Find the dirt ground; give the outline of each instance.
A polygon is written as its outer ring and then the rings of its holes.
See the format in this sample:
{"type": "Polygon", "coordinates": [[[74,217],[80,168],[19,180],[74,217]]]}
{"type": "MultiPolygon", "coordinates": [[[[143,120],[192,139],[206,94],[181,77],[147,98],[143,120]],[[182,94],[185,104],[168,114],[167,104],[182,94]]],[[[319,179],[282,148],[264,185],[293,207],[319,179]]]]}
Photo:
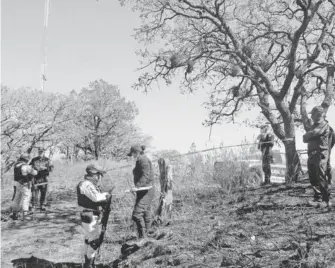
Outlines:
{"type": "MultiPolygon", "coordinates": [[[[312,195],[308,181],[304,180],[292,186],[274,185],[246,189],[238,191],[231,196],[227,196],[217,189],[175,194],[173,217],[154,229],[151,237],[139,244],[132,244],[133,231],[131,227],[129,218],[131,211],[117,211],[116,205],[112,211],[105,241],[96,262],[99,268],[116,267],[236,267],[277,267],[306,268],[335,267],[335,208],[330,212],[323,208],[308,207],[307,202],[312,195]],[[124,223],[120,218],[127,219],[124,223]]],[[[83,260],[82,251],[83,243],[75,192],[71,190],[53,193],[51,205],[46,212],[35,212],[35,219],[27,222],[10,220],[1,222],[1,267],[60,267],[65,268],[80,267],[83,260]]],[[[7,214],[4,209],[1,214],[7,214]]]]}

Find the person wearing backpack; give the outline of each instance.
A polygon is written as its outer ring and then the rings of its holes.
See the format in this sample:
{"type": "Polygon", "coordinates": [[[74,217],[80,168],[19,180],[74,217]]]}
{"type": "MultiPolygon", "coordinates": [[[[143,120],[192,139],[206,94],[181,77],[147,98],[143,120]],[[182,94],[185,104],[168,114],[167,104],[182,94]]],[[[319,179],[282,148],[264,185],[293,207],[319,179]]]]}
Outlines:
{"type": "Polygon", "coordinates": [[[21,209],[23,212],[23,221],[28,214],[30,197],[31,197],[31,183],[33,176],[37,176],[37,171],[30,165],[28,163],[31,156],[27,153],[23,153],[15,164],[14,167],[14,194],[12,202],[12,213],[11,217],[14,221],[18,219],[18,213],[21,209]]]}
{"type": "Polygon", "coordinates": [[[269,126],[267,125],[262,125],[261,128],[261,133],[258,137],[259,142],[258,143],[258,149],[261,150],[262,154],[262,166],[265,178],[264,183],[264,184],[268,184],[272,181],[270,181],[271,175],[271,164],[273,161],[272,147],[274,146],[274,136],[269,130],[269,126]]]}

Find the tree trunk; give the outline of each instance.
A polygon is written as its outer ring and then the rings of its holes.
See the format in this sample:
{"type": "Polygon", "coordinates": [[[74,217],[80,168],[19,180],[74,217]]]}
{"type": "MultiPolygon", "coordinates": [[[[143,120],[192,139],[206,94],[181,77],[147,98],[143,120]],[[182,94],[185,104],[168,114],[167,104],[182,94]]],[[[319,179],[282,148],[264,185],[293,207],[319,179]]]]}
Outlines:
{"type": "Polygon", "coordinates": [[[286,173],[285,180],[286,184],[289,184],[293,182],[297,182],[299,175],[301,171],[301,166],[299,156],[296,149],[295,134],[294,116],[290,115],[286,117],[283,116],[284,125],[285,139],[283,142],[285,147],[286,163],[286,173]]]}
{"type": "Polygon", "coordinates": [[[286,184],[289,184],[293,182],[297,182],[298,178],[299,178],[299,174],[301,171],[301,166],[299,156],[296,149],[295,137],[293,137],[293,140],[287,140],[283,142],[285,147],[286,165],[286,173],[285,180],[286,184]]]}
{"type": "Polygon", "coordinates": [[[94,142],[94,155],[96,160],[100,159],[99,158],[99,142],[97,137],[94,142]]]}
{"type": "Polygon", "coordinates": [[[171,216],[173,198],[172,191],[173,186],[172,167],[168,161],[162,158],[161,157],[158,161],[158,162],[160,173],[161,194],[158,207],[156,211],[156,218],[155,222],[158,224],[162,223],[164,220],[164,218],[170,218],[171,216]]]}

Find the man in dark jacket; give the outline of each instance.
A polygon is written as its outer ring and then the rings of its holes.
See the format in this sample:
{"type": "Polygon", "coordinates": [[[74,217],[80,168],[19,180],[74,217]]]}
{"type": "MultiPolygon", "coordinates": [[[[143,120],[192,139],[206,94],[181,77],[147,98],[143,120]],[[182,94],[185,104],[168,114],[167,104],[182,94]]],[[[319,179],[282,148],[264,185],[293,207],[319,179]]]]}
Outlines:
{"type": "Polygon", "coordinates": [[[329,126],[329,131],[330,129],[329,136],[329,155],[327,165],[327,172],[328,184],[331,184],[332,182],[332,168],[330,162],[332,148],[334,147],[335,141],[335,133],[332,127],[329,126]]]}
{"type": "Polygon", "coordinates": [[[153,173],[152,164],[148,157],[144,153],[145,148],[146,147],[142,146],[135,145],[131,147],[130,152],[127,156],[133,156],[136,160],[136,164],[133,172],[135,188],[131,190],[136,193],[136,199],[132,217],[136,224],[139,238],[145,238],[148,231],[151,226],[151,205],[154,197],[153,178],[153,173]]]}
{"type": "Polygon", "coordinates": [[[309,178],[314,191],[314,197],[313,201],[310,201],[309,204],[317,207],[321,205],[320,199],[325,202],[326,206],[329,210],[331,205],[329,200],[330,198],[330,193],[328,188],[327,171],[327,164],[329,156],[329,126],[324,117],[324,109],[320,106],[315,106],[311,112],[311,116],[313,123],[310,129],[303,137],[303,142],[308,144],[308,160],[307,164],[308,168],[309,178]]]}
{"type": "Polygon", "coordinates": [[[48,184],[48,177],[50,173],[51,172],[52,172],[54,167],[50,159],[47,157],[45,155],[44,149],[40,148],[39,148],[38,152],[38,156],[32,159],[31,163],[30,163],[38,173],[35,177],[34,180],[34,185],[44,183],[43,185],[34,186],[32,189],[33,192],[32,197],[32,206],[35,207],[37,206],[38,195],[40,191],[40,198],[39,202],[40,208],[41,210],[45,210],[46,202],[47,202],[46,197],[48,187],[47,182],[48,184]]]}
{"type": "Polygon", "coordinates": [[[261,133],[258,137],[259,141],[258,145],[258,149],[261,150],[262,154],[262,166],[265,178],[264,184],[268,184],[270,183],[271,173],[271,164],[273,161],[272,147],[274,146],[274,136],[273,134],[269,132],[269,127],[268,125],[265,125],[261,126],[261,133]]]}
{"type": "Polygon", "coordinates": [[[111,193],[101,191],[100,184],[101,179],[106,172],[100,166],[91,164],[87,166],[86,170],[87,174],[85,175],[84,180],[77,185],[77,193],[78,205],[83,208],[83,209],[80,215],[83,229],[85,237],[85,250],[84,255],[85,261],[84,268],[91,268],[94,266],[94,262],[97,250],[100,245],[99,236],[100,238],[101,229],[100,225],[102,214],[102,209],[105,205],[107,200],[111,193]]]}

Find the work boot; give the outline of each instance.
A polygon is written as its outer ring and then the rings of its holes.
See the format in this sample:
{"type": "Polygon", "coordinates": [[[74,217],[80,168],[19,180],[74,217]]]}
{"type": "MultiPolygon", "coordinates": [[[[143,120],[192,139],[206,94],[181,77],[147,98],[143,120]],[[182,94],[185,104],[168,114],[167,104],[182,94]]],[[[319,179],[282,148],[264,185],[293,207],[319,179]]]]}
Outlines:
{"type": "Polygon", "coordinates": [[[40,205],[40,210],[42,211],[46,211],[46,206],[43,204],[40,205]]]}
{"type": "Polygon", "coordinates": [[[95,258],[90,259],[90,258],[87,257],[87,255],[84,255],[85,259],[85,262],[83,268],[94,268],[94,262],[95,258]]]}
{"type": "Polygon", "coordinates": [[[316,208],[320,207],[322,203],[319,199],[313,198],[313,200],[308,201],[308,205],[313,206],[311,207],[316,207],[316,208]]]}
{"type": "Polygon", "coordinates": [[[326,209],[329,211],[331,211],[332,208],[331,207],[332,205],[330,201],[324,201],[326,202],[322,202],[321,207],[321,208],[326,209]]]}

